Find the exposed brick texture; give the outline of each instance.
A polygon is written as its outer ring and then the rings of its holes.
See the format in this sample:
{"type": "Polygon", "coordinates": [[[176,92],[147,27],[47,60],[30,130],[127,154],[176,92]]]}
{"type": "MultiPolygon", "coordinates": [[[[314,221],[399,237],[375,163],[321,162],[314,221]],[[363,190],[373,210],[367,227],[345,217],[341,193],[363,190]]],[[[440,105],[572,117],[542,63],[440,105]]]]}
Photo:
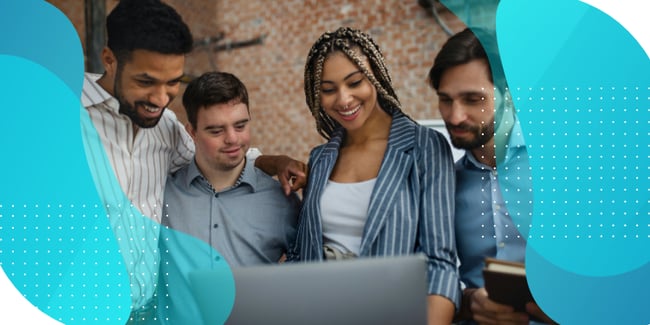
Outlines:
{"type": "MultiPolygon", "coordinates": [[[[397,91],[405,112],[416,119],[439,118],[435,93],[426,85],[426,77],[435,55],[447,37],[428,10],[421,7],[416,0],[333,0],[327,1],[305,0],[279,0],[275,1],[253,0],[230,1],[218,0],[168,0],[169,4],[176,8],[190,27],[196,40],[224,33],[224,39],[218,44],[250,40],[264,35],[263,44],[215,52],[209,47],[198,47],[188,56],[186,72],[195,76],[215,68],[236,74],[248,86],[253,118],[253,144],[268,154],[285,154],[306,161],[310,148],[324,141],[315,130],[314,122],[305,103],[303,88],[303,74],[306,55],[313,42],[324,32],[344,25],[361,29],[371,34],[383,51],[397,91]]],[[[70,18],[84,43],[84,1],[48,0],[70,18]]],[[[452,14],[441,6],[440,13],[442,18],[453,31],[460,31],[465,26],[452,14]]],[[[170,105],[183,122],[185,117],[179,97],[170,105]]],[[[115,6],[117,0],[106,0],[107,13],[115,6]]]]}

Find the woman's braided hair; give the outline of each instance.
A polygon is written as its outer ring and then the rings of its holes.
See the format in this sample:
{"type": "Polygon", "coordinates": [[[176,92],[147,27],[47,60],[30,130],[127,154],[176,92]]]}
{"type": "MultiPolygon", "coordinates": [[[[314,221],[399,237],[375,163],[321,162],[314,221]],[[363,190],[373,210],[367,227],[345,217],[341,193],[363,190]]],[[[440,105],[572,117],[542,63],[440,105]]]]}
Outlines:
{"type": "Polygon", "coordinates": [[[378,46],[370,36],[360,31],[347,27],[342,27],[333,32],[325,32],[313,45],[308,55],[305,68],[304,83],[306,102],[316,122],[317,132],[326,139],[331,138],[333,131],[341,125],[326,114],[322,108],[320,102],[321,81],[324,61],[331,53],[339,52],[345,55],[359,67],[369,81],[373,84],[377,91],[378,101],[381,108],[391,115],[396,111],[401,111],[401,105],[393,88],[390,75],[385,65],[383,56],[378,46]],[[371,73],[363,62],[363,55],[367,58],[371,69],[371,73]]]}

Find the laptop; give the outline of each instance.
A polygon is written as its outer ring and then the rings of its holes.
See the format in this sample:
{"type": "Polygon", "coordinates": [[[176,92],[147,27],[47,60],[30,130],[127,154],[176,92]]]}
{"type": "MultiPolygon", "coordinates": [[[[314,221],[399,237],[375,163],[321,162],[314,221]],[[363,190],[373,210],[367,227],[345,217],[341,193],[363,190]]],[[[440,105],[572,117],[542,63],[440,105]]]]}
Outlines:
{"type": "MultiPolygon", "coordinates": [[[[427,291],[426,260],[423,255],[393,257],[365,258],[341,261],[329,261],[321,263],[290,263],[239,268],[232,268],[236,290],[234,306],[226,324],[236,325],[243,324],[249,325],[260,324],[281,325],[305,324],[322,325],[344,324],[425,324],[427,291]]],[[[216,324],[223,320],[223,315],[215,312],[214,299],[209,299],[217,290],[222,282],[219,277],[224,276],[208,271],[194,271],[189,274],[191,288],[205,324],[216,324]]]]}

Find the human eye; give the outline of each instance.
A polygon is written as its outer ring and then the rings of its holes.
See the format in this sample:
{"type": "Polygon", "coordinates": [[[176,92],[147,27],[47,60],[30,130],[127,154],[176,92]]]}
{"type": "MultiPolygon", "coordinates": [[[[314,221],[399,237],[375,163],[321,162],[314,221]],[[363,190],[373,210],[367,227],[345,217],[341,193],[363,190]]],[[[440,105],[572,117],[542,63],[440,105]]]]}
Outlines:
{"type": "Polygon", "coordinates": [[[139,86],[144,87],[148,87],[153,85],[154,83],[154,81],[149,79],[136,79],[136,82],[139,86]]]}
{"type": "Polygon", "coordinates": [[[478,94],[472,94],[463,97],[463,101],[467,104],[472,105],[474,105],[482,103],[485,99],[486,98],[482,95],[478,94]]]}
{"type": "Polygon", "coordinates": [[[242,131],[246,128],[247,124],[247,122],[242,122],[235,124],[235,129],[238,131],[242,131]]]}
{"type": "Polygon", "coordinates": [[[221,128],[213,128],[208,130],[208,133],[213,136],[218,136],[222,134],[223,133],[223,129],[221,128]]]}
{"type": "Polygon", "coordinates": [[[324,94],[330,94],[336,91],[334,90],[336,89],[329,87],[324,87],[322,88],[321,89],[321,93],[324,94]]]}
{"type": "Polygon", "coordinates": [[[181,79],[174,79],[176,80],[172,80],[168,82],[167,83],[168,86],[175,86],[179,85],[181,81],[179,80],[181,79]]]}
{"type": "Polygon", "coordinates": [[[355,88],[361,85],[363,81],[363,79],[358,79],[360,80],[357,80],[350,82],[349,87],[351,88],[355,88]]]}
{"type": "Polygon", "coordinates": [[[442,95],[439,95],[439,103],[442,104],[447,104],[445,105],[451,104],[452,101],[450,97],[442,95]]]}

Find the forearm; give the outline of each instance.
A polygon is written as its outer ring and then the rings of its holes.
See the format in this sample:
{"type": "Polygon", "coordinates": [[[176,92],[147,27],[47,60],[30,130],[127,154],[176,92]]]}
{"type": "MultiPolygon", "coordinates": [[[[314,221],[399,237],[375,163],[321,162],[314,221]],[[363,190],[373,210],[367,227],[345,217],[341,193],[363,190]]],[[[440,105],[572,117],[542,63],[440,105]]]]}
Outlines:
{"type": "Polygon", "coordinates": [[[278,171],[278,156],[268,155],[259,155],[255,160],[255,166],[267,174],[273,176],[277,175],[278,171]]]}
{"type": "Polygon", "coordinates": [[[438,325],[443,324],[447,325],[451,324],[454,314],[455,309],[454,304],[448,299],[442,296],[436,295],[428,295],[427,301],[428,325],[438,325]]]}

